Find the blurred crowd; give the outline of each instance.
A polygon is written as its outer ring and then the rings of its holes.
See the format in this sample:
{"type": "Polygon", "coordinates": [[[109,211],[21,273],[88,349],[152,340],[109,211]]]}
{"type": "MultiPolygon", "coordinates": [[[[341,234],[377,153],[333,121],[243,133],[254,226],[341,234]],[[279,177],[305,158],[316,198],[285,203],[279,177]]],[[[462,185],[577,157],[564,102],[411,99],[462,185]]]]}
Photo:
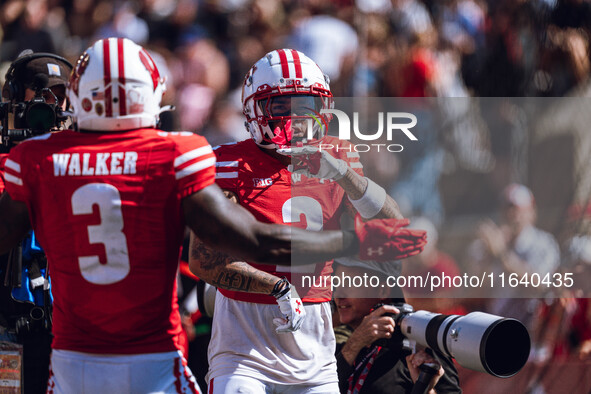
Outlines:
{"type": "MultiPolygon", "coordinates": [[[[206,136],[212,145],[249,138],[241,112],[240,91],[244,76],[253,63],[271,50],[288,46],[309,55],[330,78],[334,97],[551,97],[576,96],[588,84],[590,72],[591,0],[148,0],[126,1],[98,0],[6,0],[0,7],[0,74],[4,75],[9,63],[24,49],[61,54],[73,62],[94,40],[110,36],[127,37],[149,49],[168,82],[163,104],[176,105],[176,111],[164,115],[164,129],[193,131],[206,136]]],[[[434,269],[452,273],[475,268],[476,263],[512,250],[525,261],[540,262],[519,233],[532,230],[554,254],[543,268],[516,268],[516,263],[505,268],[518,272],[527,269],[542,273],[564,270],[587,272],[591,269],[591,241],[581,227],[553,226],[536,207],[536,202],[545,205],[551,192],[532,185],[532,131],[523,122],[522,109],[499,100],[478,115],[495,122],[486,132],[470,113],[459,120],[446,113],[434,124],[454,124],[450,129],[436,128],[423,131],[420,147],[395,155],[363,155],[368,175],[389,189],[406,215],[422,215],[421,223],[431,231],[432,249],[416,258],[415,271],[434,269]],[[461,221],[457,218],[477,215],[478,220],[461,221]],[[506,187],[520,188],[509,196],[506,187]],[[535,227],[538,219],[546,233],[535,227]]],[[[529,316],[535,339],[532,360],[544,361],[553,356],[574,354],[583,359],[591,356],[591,302],[573,293],[547,302],[538,301],[510,305],[529,316]]],[[[424,304],[426,308],[455,312],[462,306],[439,299],[424,304]]],[[[503,306],[483,303],[476,306],[492,312],[503,306]]],[[[569,154],[575,156],[577,139],[569,154]]],[[[567,194],[572,199],[576,185],[567,194]]]]}
{"type": "Polygon", "coordinates": [[[168,77],[167,101],[178,105],[173,126],[202,132],[220,140],[245,138],[239,119],[228,115],[235,113],[238,93],[245,73],[254,62],[270,50],[282,47],[293,47],[313,58],[331,79],[331,87],[335,96],[415,97],[420,96],[458,97],[471,96],[563,96],[589,76],[589,34],[591,30],[591,4],[586,0],[442,0],[331,0],[272,1],[268,0],[6,0],[0,8],[0,24],[2,28],[0,61],[9,62],[25,49],[54,52],[73,60],[94,40],[109,36],[124,36],[152,50],[168,77]]]}

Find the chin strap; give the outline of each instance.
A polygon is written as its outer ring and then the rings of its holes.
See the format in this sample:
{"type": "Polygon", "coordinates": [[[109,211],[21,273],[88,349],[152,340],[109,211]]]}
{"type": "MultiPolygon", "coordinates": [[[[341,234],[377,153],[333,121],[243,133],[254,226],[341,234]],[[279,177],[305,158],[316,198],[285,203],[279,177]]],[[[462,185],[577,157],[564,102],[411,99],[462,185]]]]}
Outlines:
{"type": "Polygon", "coordinates": [[[282,120],[280,125],[273,129],[273,133],[274,137],[271,140],[275,145],[280,146],[285,146],[289,145],[289,144],[292,139],[293,135],[292,124],[291,119],[287,119],[284,124],[282,120]]]}

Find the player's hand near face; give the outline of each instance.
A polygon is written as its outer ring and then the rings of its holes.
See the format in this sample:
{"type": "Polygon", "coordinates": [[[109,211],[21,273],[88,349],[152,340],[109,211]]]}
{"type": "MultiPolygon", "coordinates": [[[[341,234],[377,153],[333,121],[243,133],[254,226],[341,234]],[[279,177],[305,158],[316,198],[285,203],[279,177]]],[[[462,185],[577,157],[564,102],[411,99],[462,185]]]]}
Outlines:
{"type": "Polygon", "coordinates": [[[307,146],[278,149],[277,152],[284,155],[292,157],[292,162],[294,167],[293,172],[302,174],[308,177],[324,179],[328,179],[336,181],[344,177],[349,167],[345,161],[333,157],[330,153],[325,150],[321,150],[316,146],[307,146]]]}

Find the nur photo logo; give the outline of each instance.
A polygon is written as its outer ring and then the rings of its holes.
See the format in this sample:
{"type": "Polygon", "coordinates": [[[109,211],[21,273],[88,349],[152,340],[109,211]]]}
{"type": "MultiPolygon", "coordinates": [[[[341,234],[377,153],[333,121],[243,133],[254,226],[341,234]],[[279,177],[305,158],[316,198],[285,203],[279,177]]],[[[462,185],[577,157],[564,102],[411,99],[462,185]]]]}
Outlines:
{"type": "Polygon", "coordinates": [[[362,119],[359,112],[352,112],[353,119],[351,120],[348,114],[344,111],[332,108],[328,109],[323,108],[318,112],[314,111],[307,120],[307,139],[314,139],[314,121],[318,126],[328,128],[326,120],[328,114],[338,122],[338,139],[351,141],[353,136],[356,140],[365,141],[368,143],[354,143],[349,147],[345,148],[328,144],[319,144],[319,150],[346,149],[349,151],[361,152],[378,151],[387,151],[392,153],[403,152],[404,146],[399,143],[392,143],[395,139],[400,140],[401,135],[411,141],[419,141],[411,129],[417,125],[417,118],[414,114],[407,112],[377,112],[377,130],[365,130],[360,127],[360,119],[362,119]],[[385,134],[387,143],[378,143],[377,141],[383,140],[385,134]]]}

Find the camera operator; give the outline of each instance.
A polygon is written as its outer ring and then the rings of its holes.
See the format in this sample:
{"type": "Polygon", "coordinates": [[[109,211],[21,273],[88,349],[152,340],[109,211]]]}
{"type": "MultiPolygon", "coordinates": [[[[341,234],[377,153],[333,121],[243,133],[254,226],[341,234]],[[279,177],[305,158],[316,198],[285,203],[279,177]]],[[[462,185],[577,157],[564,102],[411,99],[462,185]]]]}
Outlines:
{"type": "Polygon", "coordinates": [[[391,315],[399,313],[398,307],[405,302],[399,288],[394,289],[385,285],[385,278],[390,275],[400,275],[400,263],[376,264],[351,258],[335,258],[335,270],[333,274],[337,277],[368,277],[375,276],[380,278],[380,285],[374,288],[361,287],[334,287],[334,300],[341,326],[335,323],[337,368],[341,393],[411,393],[420,373],[419,366],[424,363],[431,363],[439,367],[429,382],[429,393],[460,393],[459,380],[451,359],[432,355],[423,350],[413,353],[409,347],[405,345],[403,336],[395,328],[395,322],[391,315]]]}
{"type": "Polygon", "coordinates": [[[65,58],[49,53],[34,53],[30,50],[26,50],[11,64],[6,74],[2,92],[3,101],[0,107],[0,116],[2,124],[2,152],[6,153],[13,146],[24,139],[34,136],[61,129],[67,119],[64,113],[68,107],[68,102],[66,96],[66,86],[72,66],[65,58]]]}
{"type": "MultiPolygon", "coordinates": [[[[31,231],[19,246],[6,255],[0,256],[0,340],[18,343],[23,346],[22,393],[42,393],[46,391],[49,369],[49,359],[51,348],[51,300],[45,255],[35,239],[34,235],[31,231]]],[[[58,56],[47,53],[33,53],[29,50],[22,53],[9,67],[2,90],[3,101],[0,105],[0,114],[2,129],[2,139],[0,147],[0,195],[4,190],[4,173],[6,157],[11,148],[27,138],[58,130],[63,127],[63,111],[67,110],[66,86],[72,67],[68,61],[58,56]]]]}

